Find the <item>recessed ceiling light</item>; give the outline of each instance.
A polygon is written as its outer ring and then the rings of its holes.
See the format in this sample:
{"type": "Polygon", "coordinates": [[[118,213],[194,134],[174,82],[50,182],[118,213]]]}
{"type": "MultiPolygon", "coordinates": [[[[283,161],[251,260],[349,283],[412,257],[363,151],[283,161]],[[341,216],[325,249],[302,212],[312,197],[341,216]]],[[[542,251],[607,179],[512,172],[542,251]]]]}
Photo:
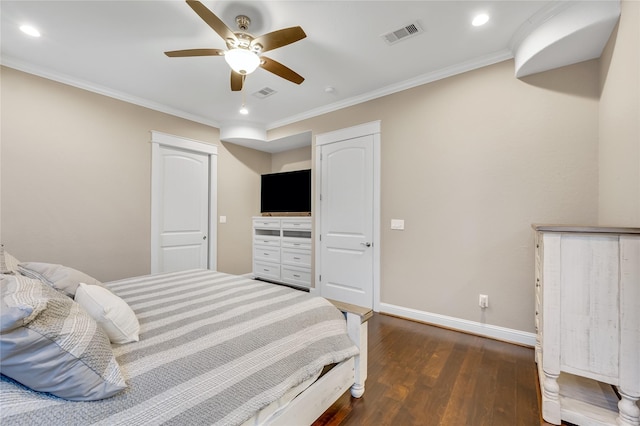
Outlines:
{"type": "Polygon", "coordinates": [[[473,27],[474,26],[481,26],[485,24],[489,21],[489,15],[482,13],[484,14],[479,14],[475,16],[472,22],[473,27]]]}
{"type": "Polygon", "coordinates": [[[40,37],[40,32],[34,27],[30,25],[22,25],[21,27],[20,25],[20,30],[26,34],[31,36],[34,37],[40,37]]]}

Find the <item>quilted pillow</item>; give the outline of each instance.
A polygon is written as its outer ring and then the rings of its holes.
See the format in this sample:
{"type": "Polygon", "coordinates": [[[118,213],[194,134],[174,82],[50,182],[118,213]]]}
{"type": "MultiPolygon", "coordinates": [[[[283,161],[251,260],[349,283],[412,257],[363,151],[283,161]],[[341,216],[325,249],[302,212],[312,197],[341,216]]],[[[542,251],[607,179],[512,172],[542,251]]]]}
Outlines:
{"type": "Polygon", "coordinates": [[[104,330],[112,343],[116,343],[120,344],[132,342],[139,340],[139,322],[134,312],[125,301],[104,287],[80,283],[76,292],[75,299],[104,330]]]}
{"type": "Polygon", "coordinates": [[[122,376],[105,333],[98,325],[77,303],[38,280],[16,275],[2,275],[0,279],[0,307],[2,311],[0,337],[0,373],[11,378],[36,391],[47,392],[65,399],[81,401],[98,400],[112,396],[126,388],[126,384],[122,376]]]}
{"type": "Polygon", "coordinates": [[[94,278],[82,272],[72,268],[57,264],[53,264],[36,262],[27,262],[18,264],[18,270],[21,274],[31,278],[38,279],[68,296],[73,298],[80,282],[82,282],[93,285],[102,285],[102,283],[94,278]]]}

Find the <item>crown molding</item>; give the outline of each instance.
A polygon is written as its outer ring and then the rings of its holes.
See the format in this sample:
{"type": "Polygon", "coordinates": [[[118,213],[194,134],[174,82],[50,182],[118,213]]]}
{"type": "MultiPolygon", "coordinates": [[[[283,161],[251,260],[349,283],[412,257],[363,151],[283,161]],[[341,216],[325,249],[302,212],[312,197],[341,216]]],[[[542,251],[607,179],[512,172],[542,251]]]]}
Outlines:
{"type": "Polygon", "coordinates": [[[163,105],[143,98],[137,97],[99,85],[72,77],[64,74],[52,72],[10,57],[3,56],[0,60],[1,65],[61,83],[105,96],[174,116],[214,127],[219,128],[219,122],[207,118],[163,105]]]}
{"type": "MultiPolygon", "coordinates": [[[[265,130],[270,130],[369,101],[439,80],[511,59],[515,56],[509,48],[497,52],[427,73],[420,76],[384,87],[377,90],[291,116],[285,119],[266,124],[265,130]]],[[[217,121],[176,109],[145,99],[137,97],[102,86],[74,78],[67,75],[52,72],[12,58],[1,57],[0,64],[21,71],[89,91],[171,115],[218,128],[222,125],[217,121]]]]}
{"type": "Polygon", "coordinates": [[[501,62],[506,60],[513,59],[513,52],[509,49],[505,49],[494,53],[476,58],[475,59],[427,73],[420,76],[381,88],[377,90],[343,100],[338,102],[314,109],[277,121],[268,124],[266,128],[270,130],[307,119],[311,118],[382,97],[419,86],[466,72],[501,62]]]}

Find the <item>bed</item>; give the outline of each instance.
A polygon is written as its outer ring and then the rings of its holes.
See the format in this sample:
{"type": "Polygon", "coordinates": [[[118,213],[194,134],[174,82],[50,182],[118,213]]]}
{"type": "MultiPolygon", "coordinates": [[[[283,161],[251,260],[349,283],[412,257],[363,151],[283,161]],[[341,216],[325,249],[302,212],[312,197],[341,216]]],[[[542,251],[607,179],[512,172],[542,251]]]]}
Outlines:
{"type": "Polygon", "coordinates": [[[71,401],[31,389],[3,374],[0,378],[0,424],[130,425],[177,424],[251,425],[266,424],[296,425],[311,424],[349,388],[354,397],[362,397],[366,375],[366,311],[343,306],[339,309],[331,302],[291,288],[208,270],[193,270],[137,277],[100,284],[127,303],[139,323],[139,340],[110,346],[125,383],[113,381],[125,388],[104,399],[85,401],[71,401]]]}

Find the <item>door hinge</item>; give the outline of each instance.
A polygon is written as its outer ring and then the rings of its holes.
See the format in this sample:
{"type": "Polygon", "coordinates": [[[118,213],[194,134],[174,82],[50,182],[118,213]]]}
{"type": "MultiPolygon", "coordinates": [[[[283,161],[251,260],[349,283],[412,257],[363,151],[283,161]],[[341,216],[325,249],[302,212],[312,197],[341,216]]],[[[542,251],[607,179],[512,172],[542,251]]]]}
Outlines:
{"type": "Polygon", "coordinates": [[[319,200],[322,201],[322,194],[319,194],[319,200]]]}
{"type": "Polygon", "coordinates": [[[321,281],[321,273],[319,276],[319,281],[321,281]]]}
{"type": "Polygon", "coordinates": [[[323,235],[319,234],[319,240],[322,241],[322,236],[323,235]]]}

